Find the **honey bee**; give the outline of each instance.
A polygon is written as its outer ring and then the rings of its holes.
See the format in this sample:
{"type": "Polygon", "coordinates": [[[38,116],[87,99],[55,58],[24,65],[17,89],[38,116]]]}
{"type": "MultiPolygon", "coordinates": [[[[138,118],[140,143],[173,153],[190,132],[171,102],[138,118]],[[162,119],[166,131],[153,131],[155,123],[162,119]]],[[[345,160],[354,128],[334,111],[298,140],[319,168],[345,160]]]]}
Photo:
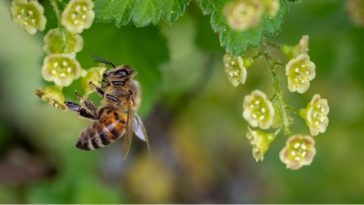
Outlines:
{"type": "Polygon", "coordinates": [[[126,65],[115,66],[112,62],[95,56],[96,61],[106,64],[111,65],[113,68],[102,75],[101,87],[96,86],[94,83],[90,82],[90,85],[94,87],[96,92],[103,97],[100,108],[97,108],[93,102],[83,97],[76,91],[76,95],[80,98],[80,104],[69,101],[65,101],[65,105],[72,111],[77,112],[80,116],[94,121],[94,123],[82,131],[76,144],[76,147],[83,150],[93,150],[101,148],[116,141],[117,139],[121,138],[123,154],[125,159],[127,157],[132,143],[133,133],[140,139],[146,143],[149,151],[149,142],[146,130],[140,117],[137,112],[141,101],[141,90],[138,82],[133,77],[137,74],[130,66],[126,65]]]}

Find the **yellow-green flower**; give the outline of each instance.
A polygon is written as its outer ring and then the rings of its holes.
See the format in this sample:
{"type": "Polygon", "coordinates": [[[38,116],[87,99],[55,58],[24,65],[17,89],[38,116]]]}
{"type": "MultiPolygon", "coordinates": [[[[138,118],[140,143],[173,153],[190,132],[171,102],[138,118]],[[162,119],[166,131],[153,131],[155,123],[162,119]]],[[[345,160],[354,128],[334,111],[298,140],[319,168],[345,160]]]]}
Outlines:
{"type": "Polygon", "coordinates": [[[247,72],[245,64],[243,58],[240,56],[236,57],[238,58],[234,58],[229,54],[225,54],[223,59],[225,70],[226,73],[231,84],[235,87],[236,87],[240,84],[244,84],[246,80],[247,76],[247,72]]]}
{"type": "Polygon", "coordinates": [[[66,87],[70,85],[73,81],[74,80],[80,77],[81,71],[81,67],[77,60],[75,59],[73,55],[67,54],[52,54],[47,56],[46,56],[44,60],[42,70],[42,74],[43,78],[47,81],[54,81],[55,84],[62,87],[66,87]]]}
{"type": "Polygon", "coordinates": [[[49,86],[44,89],[37,89],[36,91],[36,95],[42,99],[42,100],[56,108],[63,110],[66,110],[67,108],[64,104],[65,99],[61,90],[61,89],[56,86],[49,86]]]}
{"type": "Polygon", "coordinates": [[[45,29],[46,21],[46,19],[44,15],[44,10],[42,5],[40,4],[35,0],[13,0],[10,9],[12,18],[14,22],[15,22],[27,32],[32,35],[33,35],[38,31],[36,30],[42,31],[45,29]]]}
{"type": "Polygon", "coordinates": [[[95,91],[94,87],[90,85],[90,81],[91,82],[95,85],[100,87],[101,85],[102,76],[104,72],[106,69],[106,67],[101,67],[101,66],[99,67],[95,67],[91,68],[86,71],[87,74],[83,77],[81,79],[81,84],[85,92],[85,95],[88,95],[95,91]]]}
{"type": "Polygon", "coordinates": [[[308,127],[312,136],[316,136],[320,133],[324,133],[328,127],[329,119],[328,120],[329,107],[327,99],[323,99],[319,96],[321,95],[315,94],[312,99],[305,109],[300,110],[300,114],[303,118],[305,120],[306,124],[308,127]]]}
{"type": "Polygon", "coordinates": [[[280,160],[285,164],[287,168],[294,170],[296,170],[302,167],[303,166],[309,165],[311,164],[316,153],[315,144],[315,143],[314,139],[310,136],[306,135],[307,136],[301,135],[296,135],[292,136],[287,140],[286,145],[280,152],[280,160]]]}
{"type": "Polygon", "coordinates": [[[83,41],[82,37],[78,34],[74,34],[69,32],[65,30],[64,33],[64,37],[60,29],[56,28],[48,31],[44,38],[44,48],[45,52],[49,54],[62,53],[76,53],[82,50],[83,45],[83,41]]]}
{"type": "Polygon", "coordinates": [[[262,0],[264,6],[269,16],[270,17],[272,18],[276,16],[280,8],[280,4],[279,0],[262,0]]]}
{"type": "Polygon", "coordinates": [[[261,0],[236,0],[230,2],[225,5],[224,12],[227,22],[231,29],[235,30],[236,31],[244,31],[250,28],[255,27],[261,22],[262,15],[264,8],[262,3],[261,0]]]}
{"type": "Polygon", "coordinates": [[[245,96],[243,106],[244,111],[243,112],[243,118],[253,127],[259,127],[262,129],[268,129],[272,124],[275,112],[272,104],[267,98],[265,94],[259,90],[255,90],[249,95],[245,96]]]}
{"type": "Polygon", "coordinates": [[[267,152],[271,143],[275,138],[275,135],[271,133],[266,133],[259,130],[253,130],[249,128],[246,136],[253,148],[252,149],[252,153],[254,158],[257,162],[259,161],[263,161],[265,153],[267,152]]]}
{"type": "Polygon", "coordinates": [[[281,48],[283,53],[290,59],[296,58],[298,56],[302,54],[308,54],[309,48],[309,36],[307,35],[303,35],[300,40],[299,43],[293,46],[285,45],[281,48]]]}
{"type": "Polygon", "coordinates": [[[288,87],[289,91],[294,92],[303,93],[307,91],[310,85],[310,81],[314,79],[315,77],[315,64],[311,61],[309,56],[306,54],[300,54],[300,55],[293,59],[292,59],[287,63],[286,68],[286,75],[288,79],[288,87]]]}
{"type": "Polygon", "coordinates": [[[73,33],[80,33],[85,29],[90,28],[93,22],[95,15],[93,9],[93,4],[92,0],[71,0],[67,5],[63,12],[62,13],[61,21],[64,26],[65,26],[67,30],[73,33]]]}

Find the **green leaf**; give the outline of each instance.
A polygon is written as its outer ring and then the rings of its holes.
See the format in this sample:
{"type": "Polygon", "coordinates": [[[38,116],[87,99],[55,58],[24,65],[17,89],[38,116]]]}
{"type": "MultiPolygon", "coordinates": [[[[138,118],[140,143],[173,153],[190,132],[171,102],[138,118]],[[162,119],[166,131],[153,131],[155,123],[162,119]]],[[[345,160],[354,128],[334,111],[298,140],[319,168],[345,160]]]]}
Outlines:
{"type": "Polygon", "coordinates": [[[140,111],[143,116],[149,112],[161,93],[161,74],[159,69],[162,63],[166,62],[169,58],[168,53],[167,43],[165,39],[160,33],[158,29],[154,27],[149,27],[137,29],[136,27],[129,26],[118,29],[114,27],[99,23],[94,23],[91,29],[89,29],[83,32],[84,44],[84,49],[77,55],[77,59],[81,62],[82,68],[87,69],[99,65],[92,59],[92,55],[97,55],[109,60],[117,65],[126,64],[131,65],[137,72],[136,79],[141,83],[142,91],[142,102],[140,111]]]}
{"type": "Polygon", "coordinates": [[[264,15],[261,22],[257,27],[251,28],[245,31],[239,32],[233,30],[228,26],[223,13],[224,7],[228,0],[200,0],[200,5],[202,9],[204,14],[208,14],[211,15],[211,24],[214,31],[219,34],[220,44],[225,47],[226,52],[230,53],[235,56],[241,55],[245,52],[248,47],[257,47],[260,43],[264,34],[271,35],[269,36],[277,35],[283,22],[284,18],[287,13],[288,9],[287,2],[286,0],[280,0],[280,8],[277,14],[274,18],[269,18],[269,15],[264,15]]]}
{"type": "Polygon", "coordinates": [[[95,5],[96,19],[102,22],[109,22],[114,21],[116,26],[119,27],[128,24],[132,20],[134,24],[138,27],[142,27],[151,24],[157,24],[161,20],[171,24],[183,15],[187,5],[189,4],[190,0],[167,0],[169,1],[161,0],[95,0],[95,5]]]}

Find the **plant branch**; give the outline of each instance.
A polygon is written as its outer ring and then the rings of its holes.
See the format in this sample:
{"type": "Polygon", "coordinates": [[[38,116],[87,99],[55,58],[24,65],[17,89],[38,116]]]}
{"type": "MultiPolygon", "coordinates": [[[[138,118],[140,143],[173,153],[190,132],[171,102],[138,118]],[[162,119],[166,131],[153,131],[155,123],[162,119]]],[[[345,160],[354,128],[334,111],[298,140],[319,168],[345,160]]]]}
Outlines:
{"type": "Polygon", "coordinates": [[[264,55],[265,60],[266,59],[272,78],[275,95],[277,99],[279,112],[282,117],[283,121],[283,126],[285,135],[290,135],[291,133],[290,129],[289,128],[290,124],[289,115],[287,109],[287,105],[285,101],[284,101],[282,88],[281,83],[279,79],[277,74],[276,67],[280,67],[283,65],[277,61],[273,60],[268,51],[263,51],[264,55]]]}

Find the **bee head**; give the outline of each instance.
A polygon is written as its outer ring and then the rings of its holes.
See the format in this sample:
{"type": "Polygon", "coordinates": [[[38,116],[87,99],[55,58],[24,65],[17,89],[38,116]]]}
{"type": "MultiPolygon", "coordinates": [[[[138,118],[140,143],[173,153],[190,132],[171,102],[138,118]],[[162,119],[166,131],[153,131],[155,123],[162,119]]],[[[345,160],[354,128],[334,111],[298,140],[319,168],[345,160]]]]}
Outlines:
{"type": "Polygon", "coordinates": [[[123,65],[106,72],[103,75],[103,81],[107,81],[110,79],[121,80],[125,80],[130,78],[134,76],[135,75],[135,71],[128,65],[123,65]]]}

